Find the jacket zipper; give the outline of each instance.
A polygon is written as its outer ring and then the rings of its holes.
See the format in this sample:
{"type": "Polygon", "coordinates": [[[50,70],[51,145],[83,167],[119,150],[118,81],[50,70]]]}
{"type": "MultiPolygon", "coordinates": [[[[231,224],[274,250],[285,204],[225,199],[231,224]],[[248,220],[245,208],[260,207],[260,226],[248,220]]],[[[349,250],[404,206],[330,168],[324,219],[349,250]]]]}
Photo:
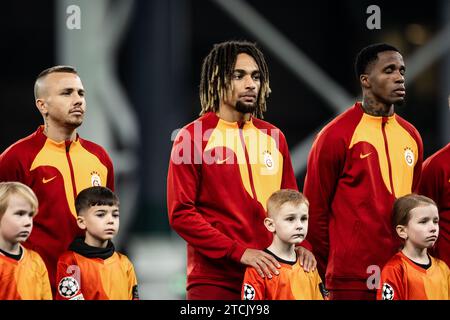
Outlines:
{"type": "Polygon", "coordinates": [[[74,198],[75,200],[77,196],[76,184],[75,183],[74,172],[72,163],[70,155],[70,151],[71,141],[66,141],[66,146],[65,144],[66,152],[66,158],[67,158],[70,170],[71,180],[73,190],[74,198]]]}
{"type": "Polygon", "coordinates": [[[384,117],[382,119],[382,131],[384,140],[385,150],[387,158],[389,173],[390,185],[392,194],[395,198],[395,193],[393,185],[392,172],[391,162],[389,152],[387,138],[386,134],[385,127],[388,121],[388,118],[384,117]]]}
{"type": "Polygon", "coordinates": [[[242,146],[244,150],[246,161],[248,172],[251,188],[253,194],[253,198],[256,200],[258,200],[254,186],[253,178],[249,158],[248,152],[246,147],[245,142],[243,135],[243,129],[244,123],[240,124],[239,125],[239,134],[242,146]]]}

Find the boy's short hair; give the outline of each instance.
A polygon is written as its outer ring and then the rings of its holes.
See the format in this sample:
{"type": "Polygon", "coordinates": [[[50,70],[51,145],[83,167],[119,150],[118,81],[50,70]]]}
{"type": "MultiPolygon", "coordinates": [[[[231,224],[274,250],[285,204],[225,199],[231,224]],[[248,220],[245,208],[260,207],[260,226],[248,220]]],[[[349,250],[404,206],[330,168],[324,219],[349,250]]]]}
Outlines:
{"type": "Polygon", "coordinates": [[[12,194],[17,194],[22,196],[31,206],[34,217],[37,213],[38,209],[38,200],[35,194],[31,188],[19,182],[0,182],[0,219],[6,211],[8,207],[9,203],[9,199],[12,194]]]}
{"type": "Polygon", "coordinates": [[[408,194],[397,199],[394,203],[392,217],[392,227],[395,229],[399,225],[406,226],[411,218],[410,211],[415,208],[420,207],[431,205],[437,206],[435,202],[431,199],[425,196],[416,194],[408,194]]]}
{"type": "Polygon", "coordinates": [[[75,207],[78,216],[85,210],[93,206],[119,206],[119,200],[116,194],[107,187],[99,186],[95,186],[83,190],[79,193],[75,201],[75,207]]]}
{"type": "Polygon", "coordinates": [[[271,217],[275,215],[279,210],[283,204],[288,203],[292,204],[297,206],[303,203],[309,207],[309,202],[305,196],[300,192],[296,190],[290,189],[281,189],[281,190],[274,192],[269,198],[267,202],[267,208],[268,216],[271,217]]]}

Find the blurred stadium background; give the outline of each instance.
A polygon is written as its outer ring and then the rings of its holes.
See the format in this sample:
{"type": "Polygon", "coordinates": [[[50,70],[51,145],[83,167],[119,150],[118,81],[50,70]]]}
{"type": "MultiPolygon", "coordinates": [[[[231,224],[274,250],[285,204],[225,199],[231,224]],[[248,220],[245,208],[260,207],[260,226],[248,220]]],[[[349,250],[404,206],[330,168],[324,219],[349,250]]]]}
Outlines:
{"type": "Polygon", "coordinates": [[[450,116],[447,99],[450,92],[450,0],[429,0],[419,5],[409,1],[324,0],[306,1],[210,0],[56,0],[22,1],[6,1],[2,6],[0,24],[2,63],[0,82],[1,93],[0,150],[35,130],[42,120],[34,105],[33,86],[35,78],[40,71],[55,64],[71,64],[78,69],[87,93],[88,114],[80,131],[81,136],[103,145],[111,155],[115,165],[117,191],[121,200],[121,231],[115,242],[134,262],[139,279],[141,299],[184,299],[185,283],[185,243],[169,228],[165,198],[167,169],[173,131],[196,118],[199,111],[198,87],[201,61],[215,43],[230,39],[246,39],[258,43],[269,64],[272,91],[265,119],[281,128],[287,137],[299,185],[303,187],[306,159],[314,134],[328,121],[353,103],[360,91],[353,72],[353,61],[356,54],[363,46],[376,42],[387,42],[398,47],[404,55],[407,71],[407,104],[395,110],[417,127],[423,138],[426,158],[450,141],[450,116]],[[376,4],[381,10],[381,29],[369,30],[366,23],[371,14],[366,12],[368,6],[376,4]],[[78,6],[81,14],[80,29],[69,29],[66,24],[72,13],[70,5],[78,6]]]}

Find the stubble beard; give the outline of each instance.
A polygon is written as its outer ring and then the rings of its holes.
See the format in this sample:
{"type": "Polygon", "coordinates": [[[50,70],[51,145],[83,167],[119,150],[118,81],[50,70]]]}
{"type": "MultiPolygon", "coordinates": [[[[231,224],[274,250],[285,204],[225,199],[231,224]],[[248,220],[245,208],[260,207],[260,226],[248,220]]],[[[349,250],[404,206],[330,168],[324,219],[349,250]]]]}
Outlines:
{"type": "Polygon", "coordinates": [[[82,118],[80,119],[72,120],[72,119],[65,122],[66,127],[70,128],[71,129],[76,129],[82,125],[84,119],[82,118]]]}

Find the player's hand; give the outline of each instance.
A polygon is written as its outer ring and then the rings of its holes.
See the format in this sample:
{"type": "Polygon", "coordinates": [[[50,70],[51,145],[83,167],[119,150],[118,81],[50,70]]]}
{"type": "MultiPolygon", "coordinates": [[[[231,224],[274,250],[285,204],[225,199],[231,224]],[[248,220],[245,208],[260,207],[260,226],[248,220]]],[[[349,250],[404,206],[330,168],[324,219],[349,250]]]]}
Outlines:
{"type": "Polygon", "coordinates": [[[266,275],[269,279],[272,278],[272,274],[278,275],[279,271],[276,269],[281,267],[277,260],[271,255],[261,250],[247,248],[241,258],[240,262],[243,264],[254,267],[260,276],[264,278],[266,275]]]}
{"type": "Polygon", "coordinates": [[[298,259],[305,272],[313,271],[316,269],[317,263],[317,262],[312,252],[303,247],[297,245],[296,250],[298,255],[298,259]]]}

